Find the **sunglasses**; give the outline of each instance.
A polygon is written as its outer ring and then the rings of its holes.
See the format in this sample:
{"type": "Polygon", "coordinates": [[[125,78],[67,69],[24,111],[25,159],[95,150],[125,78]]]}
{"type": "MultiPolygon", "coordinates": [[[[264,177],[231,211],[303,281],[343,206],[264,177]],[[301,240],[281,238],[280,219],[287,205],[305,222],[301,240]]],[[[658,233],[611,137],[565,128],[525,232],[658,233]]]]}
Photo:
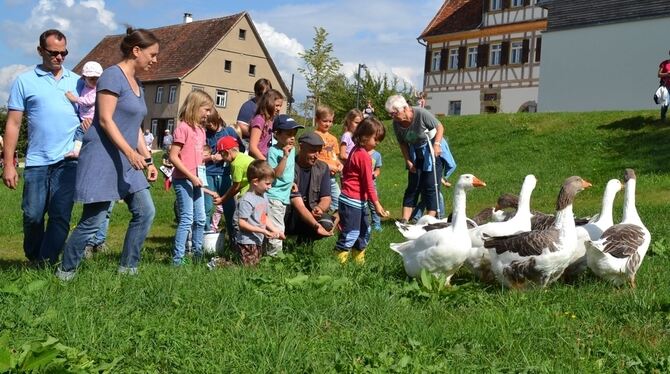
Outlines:
{"type": "Polygon", "coordinates": [[[56,57],[59,55],[63,56],[61,57],[66,57],[68,54],[69,53],[67,49],[63,51],[52,51],[45,48],[42,48],[42,50],[49,54],[52,57],[56,57]]]}

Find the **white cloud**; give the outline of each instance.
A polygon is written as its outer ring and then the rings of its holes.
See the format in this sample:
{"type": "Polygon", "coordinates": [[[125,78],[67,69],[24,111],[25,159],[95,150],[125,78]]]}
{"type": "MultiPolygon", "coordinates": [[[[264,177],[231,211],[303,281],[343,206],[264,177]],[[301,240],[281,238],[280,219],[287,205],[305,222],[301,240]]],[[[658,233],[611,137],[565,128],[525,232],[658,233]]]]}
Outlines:
{"type": "Polygon", "coordinates": [[[41,0],[32,8],[29,19],[21,21],[4,21],[1,26],[4,35],[2,37],[5,43],[22,51],[26,54],[34,55],[38,37],[45,29],[55,28],[65,33],[68,38],[68,48],[72,51],[77,51],[77,45],[87,42],[100,40],[103,36],[117,28],[114,18],[114,13],[106,9],[105,0],[41,0]]]}
{"type": "Polygon", "coordinates": [[[9,96],[9,92],[12,84],[18,75],[33,68],[33,66],[15,64],[0,68],[0,106],[5,106],[7,102],[9,96]]]}
{"type": "MultiPolygon", "coordinates": [[[[371,0],[364,2],[357,0],[327,0],[317,4],[281,5],[274,8],[252,11],[252,15],[258,24],[265,23],[275,32],[293,38],[308,49],[312,46],[315,26],[323,27],[329,33],[328,40],[334,47],[333,55],[339,59],[343,65],[340,71],[350,77],[355,74],[359,63],[365,63],[373,75],[388,75],[399,79],[420,90],[423,83],[424,47],[417,42],[417,38],[443,3],[443,0],[428,0],[420,2],[409,2],[402,0],[371,0]]],[[[280,69],[296,71],[292,64],[283,66],[276,60],[280,69]]],[[[300,87],[296,94],[297,100],[303,100],[297,93],[306,92],[306,88],[300,87]]]]}

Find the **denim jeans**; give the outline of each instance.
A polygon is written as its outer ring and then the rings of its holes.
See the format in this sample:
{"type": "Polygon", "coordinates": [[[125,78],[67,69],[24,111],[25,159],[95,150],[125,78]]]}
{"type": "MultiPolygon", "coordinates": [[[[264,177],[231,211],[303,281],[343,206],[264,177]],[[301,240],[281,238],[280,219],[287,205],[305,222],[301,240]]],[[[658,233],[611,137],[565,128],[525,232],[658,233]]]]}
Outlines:
{"type": "Polygon", "coordinates": [[[408,170],[408,179],[407,186],[403,198],[403,207],[416,207],[420,195],[428,211],[437,211],[439,206],[439,197],[436,193],[436,190],[439,190],[442,172],[442,162],[437,162],[433,167],[431,171],[422,171],[424,160],[417,158],[415,164],[417,170],[413,173],[408,170]]]}
{"type": "Polygon", "coordinates": [[[56,263],[68,235],[74,196],[77,160],[67,160],[51,165],[26,167],[24,171],[24,181],[22,207],[23,213],[24,241],[23,245],[25,256],[32,262],[48,261],[52,264],[56,263]],[[45,231],[45,213],[49,217],[45,231]]]}
{"type": "MultiPolygon", "coordinates": [[[[230,175],[218,175],[212,176],[208,175],[207,177],[209,189],[216,192],[221,196],[229,189],[232,184],[231,177],[230,175]]],[[[223,214],[225,219],[226,231],[231,241],[233,240],[234,236],[233,221],[233,217],[235,210],[235,199],[230,199],[225,203],[223,205],[223,214]]],[[[204,200],[206,216],[206,227],[210,227],[213,208],[213,200],[211,196],[207,194],[204,194],[204,200]]]]}
{"type": "Polygon", "coordinates": [[[181,265],[185,254],[185,247],[189,231],[192,231],[192,240],[193,252],[196,257],[202,256],[202,244],[206,219],[203,194],[201,188],[194,188],[191,182],[187,179],[174,179],[173,182],[179,214],[179,220],[175,236],[173,260],[173,265],[181,265]]]}
{"type": "MultiPolygon", "coordinates": [[[[425,204],[422,198],[418,203],[412,212],[411,217],[415,222],[424,215],[425,204]]],[[[445,211],[445,206],[444,201],[443,194],[440,190],[439,197],[439,212],[440,218],[445,218],[449,216],[445,211]]]]}
{"type": "Polygon", "coordinates": [[[336,211],[338,210],[339,198],[341,192],[336,176],[332,176],[330,177],[331,187],[331,202],[330,209],[331,213],[336,211]]]}
{"type": "Polygon", "coordinates": [[[106,218],[96,233],[87,243],[87,245],[94,246],[98,246],[105,243],[109,225],[110,219],[115,202],[113,201],[110,205],[108,209],[106,214],[106,218]]]}
{"type": "MultiPolygon", "coordinates": [[[[132,215],[126,234],[120,261],[120,268],[133,269],[137,268],[140,258],[141,249],[148,234],[155,215],[155,208],[148,188],[128,195],[124,199],[132,215]]],[[[95,203],[84,204],[81,219],[69,238],[65,246],[61,270],[65,272],[75,271],[83,256],[86,244],[97,232],[106,219],[111,202],[99,202],[95,203]]]]}

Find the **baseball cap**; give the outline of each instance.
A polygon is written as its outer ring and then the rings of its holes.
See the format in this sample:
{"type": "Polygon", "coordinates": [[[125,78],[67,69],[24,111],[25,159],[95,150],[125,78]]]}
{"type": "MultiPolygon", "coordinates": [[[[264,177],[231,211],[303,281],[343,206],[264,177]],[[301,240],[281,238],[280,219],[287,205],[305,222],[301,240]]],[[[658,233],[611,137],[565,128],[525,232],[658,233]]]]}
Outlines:
{"type": "Polygon", "coordinates": [[[233,148],[239,148],[239,145],[236,139],[232,136],[225,136],[221,138],[217,141],[217,143],[216,148],[217,152],[225,151],[229,150],[233,148]]]}
{"type": "Polygon", "coordinates": [[[304,128],[305,127],[299,124],[292,118],[285,114],[281,114],[274,119],[273,126],[273,131],[280,130],[288,130],[300,128],[304,128]]]}
{"type": "Polygon", "coordinates": [[[314,132],[307,132],[302,135],[298,138],[299,143],[303,143],[308,144],[314,146],[321,146],[325,145],[323,140],[319,135],[314,132]]]}
{"type": "Polygon", "coordinates": [[[83,67],[82,71],[82,75],[85,77],[98,77],[102,74],[103,70],[102,66],[97,62],[95,61],[87,61],[83,67]]]}

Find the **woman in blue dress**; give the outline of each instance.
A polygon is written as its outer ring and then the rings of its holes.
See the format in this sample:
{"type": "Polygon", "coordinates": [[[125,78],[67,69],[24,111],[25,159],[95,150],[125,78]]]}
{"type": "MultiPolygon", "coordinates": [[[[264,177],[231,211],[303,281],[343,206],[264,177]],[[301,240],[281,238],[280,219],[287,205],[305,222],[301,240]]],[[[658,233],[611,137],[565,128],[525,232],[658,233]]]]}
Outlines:
{"type": "Polygon", "coordinates": [[[158,39],[149,30],[128,28],[120,47],[124,57],[119,63],[106,69],[98,80],[97,88],[96,111],[91,128],[84,137],[77,170],[75,200],[84,203],[82,217],[66,243],[62,263],[56,274],[62,280],[72,279],[82,258],[87,240],[92,237],[105,219],[107,210],[112,202],[121,199],[125,201],[132,215],[125,237],[118,272],[124,274],[136,274],[141,250],[154,218],[155,208],[150,194],[148,181],[156,181],[157,171],[152,162],[151,155],[144,142],[141,126],[143,119],[147,112],[143,88],[136,76],[140,71],[148,70],[156,63],[159,50],[158,39]]]}

